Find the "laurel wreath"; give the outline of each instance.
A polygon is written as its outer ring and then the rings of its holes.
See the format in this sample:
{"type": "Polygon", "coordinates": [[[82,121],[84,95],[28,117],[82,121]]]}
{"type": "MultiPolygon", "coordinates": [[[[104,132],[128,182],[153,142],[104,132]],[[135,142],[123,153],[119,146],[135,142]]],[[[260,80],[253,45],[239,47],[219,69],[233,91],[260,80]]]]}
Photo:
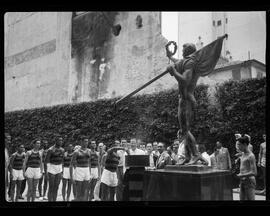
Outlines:
{"type": "Polygon", "coordinates": [[[166,47],[167,56],[170,57],[174,55],[176,53],[177,49],[177,45],[175,41],[170,41],[166,44],[165,48],[166,47]],[[172,53],[169,49],[169,47],[172,43],[174,47],[174,49],[172,53]]]}

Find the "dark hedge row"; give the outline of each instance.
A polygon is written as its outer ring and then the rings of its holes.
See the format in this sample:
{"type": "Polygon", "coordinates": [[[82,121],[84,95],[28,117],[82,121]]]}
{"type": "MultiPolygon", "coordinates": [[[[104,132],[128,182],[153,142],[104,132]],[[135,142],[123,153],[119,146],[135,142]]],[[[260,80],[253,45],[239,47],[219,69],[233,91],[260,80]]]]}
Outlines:
{"type": "MultiPolygon", "coordinates": [[[[228,143],[234,143],[234,137],[231,135],[237,132],[242,134],[246,133],[251,136],[251,144],[253,145],[254,149],[255,156],[257,157],[259,152],[259,144],[263,141],[262,134],[265,133],[266,125],[265,107],[266,103],[266,79],[265,78],[261,79],[250,79],[236,82],[226,82],[221,85],[216,87],[217,88],[216,95],[218,102],[220,106],[221,116],[223,123],[220,128],[218,136],[219,136],[228,143]]],[[[234,146],[229,145],[230,151],[233,152],[235,151],[234,146]]]]}
{"type": "MultiPolygon", "coordinates": [[[[85,135],[100,142],[107,144],[113,143],[114,139],[136,137],[146,142],[155,140],[164,142],[168,144],[176,137],[176,133],[178,129],[177,115],[178,97],[176,89],[158,93],[159,94],[137,96],[133,97],[127,101],[122,102],[117,108],[112,104],[119,98],[108,100],[101,100],[94,102],[64,105],[5,113],[5,131],[9,132],[12,136],[14,144],[22,142],[27,146],[35,138],[40,137],[48,139],[50,143],[54,142],[54,137],[59,134],[63,136],[66,142],[76,143],[81,135],[85,135]]],[[[209,133],[210,123],[208,117],[212,113],[207,109],[208,103],[207,86],[201,85],[196,88],[195,94],[198,101],[198,106],[194,124],[194,135],[199,136],[199,140],[209,133]]]]}
{"type": "MultiPolygon", "coordinates": [[[[178,96],[177,90],[168,90],[157,94],[136,96],[131,98],[127,101],[122,102],[119,106],[115,107],[112,105],[118,98],[114,99],[65,105],[35,109],[18,111],[5,113],[5,130],[12,135],[14,143],[23,142],[26,146],[36,137],[47,138],[49,142],[53,142],[55,135],[59,134],[63,136],[66,142],[76,143],[80,135],[86,135],[93,139],[106,144],[112,143],[114,139],[136,137],[146,142],[151,141],[162,141],[169,145],[175,139],[178,128],[177,116],[178,96]]],[[[237,131],[241,133],[247,133],[251,136],[255,154],[257,155],[259,149],[259,145],[262,141],[261,136],[265,129],[265,111],[266,79],[254,79],[237,82],[230,81],[216,87],[217,91],[216,95],[219,106],[209,104],[208,86],[204,85],[197,85],[195,92],[195,96],[197,100],[197,107],[195,111],[195,115],[192,132],[196,138],[198,143],[205,143],[208,149],[212,149],[217,139],[221,140],[230,151],[234,153],[234,138],[233,134],[237,131]]]]}

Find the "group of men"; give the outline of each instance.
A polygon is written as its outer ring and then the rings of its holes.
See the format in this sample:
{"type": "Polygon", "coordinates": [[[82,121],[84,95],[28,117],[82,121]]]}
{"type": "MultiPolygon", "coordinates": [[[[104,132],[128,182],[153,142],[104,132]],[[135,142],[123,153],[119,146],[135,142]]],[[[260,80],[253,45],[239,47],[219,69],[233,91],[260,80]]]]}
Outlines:
{"type": "Polygon", "coordinates": [[[105,201],[122,200],[124,174],[127,168],[125,165],[125,155],[139,155],[152,154],[150,166],[160,168],[165,166],[167,162],[162,160],[166,155],[164,144],[160,143],[148,144],[146,150],[144,145],[140,145],[135,138],[131,139],[129,143],[124,139],[120,141],[116,140],[106,152],[106,147],[103,143],[99,143],[98,148],[94,140],[90,141],[86,136],[81,137],[80,144],[75,146],[68,144],[63,148],[63,138],[60,136],[56,137],[53,145],[49,146],[48,141],[44,139],[35,139],[31,144],[31,148],[26,152],[23,144],[16,145],[16,151],[10,155],[11,140],[11,136],[7,133],[5,137],[6,179],[6,199],[12,202],[16,202],[21,199],[27,183],[27,201],[35,201],[37,197],[37,189],[38,191],[40,200],[56,201],[60,182],[62,181],[62,193],[63,201],[70,201],[71,190],[73,191],[74,201],[82,201],[101,200],[105,201]],[[48,185],[48,192],[46,197],[47,187],[48,185]]]}
{"type": "MultiPolygon", "coordinates": [[[[179,143],[179,139],[174,140],[173,144],[166,149],[164,143],[160,142],[147,143],[146,145],[133,137],[128,143],[126,139],[116,140],[107,151],[105,146],[102,142],[97,146],[95,140],[90,140],[85,136],[80,137],[80,145],[75,146],[69,143],[63,147],[63,138],[60,136],[56,137],[55,143],[49,147],[48,140],[35,139],[32,144],[32,149],[26,152],[23,144],[17,145],[17,151],[9,156],[9,152],[11,141],[11,136],[6,133],[5,140],[6,146],[5,150],[6,166],[6,200],[8,194],[11,202],[15,202],[22,198],[22,194],[25,189],[25,182],[27,182],[27,201],[36,201],[37,185],[40,199],[51,201],[56,201],[60,182],[62,181],[62,193],[63,201],[70,201],[71,190],[73,191],[74,201],[91,201],[95,200],[108,201],[119,201],[123,200],[124,174],[128,168],[125,165],[125,155],[149,155],[149,166],[145,169],[162,169],[167,165],[181,164],[185,157],[186,148],[183,142],[179,143]],[[46,197],[47,186],[48,184],[48,194],[46,197]]],[[[235,162],[240,162],[240,172],[238,176],[240,179],[240,199],[254,199],[254,193],[256,184],[255,177],[257,173],[255,157],[252,151],[253,147],[250,143],[250,137],[246,135],[235,134],[237,157],[238,158],[235,162]]],[[[217,141],[214,151],[211,155],[208,154],[204,145],[196,145],[200,156],[199,162],[217,169],[228,170],[232,168],[230,156],[228,149],[222,146],[221,142],[217,141]]],[[[266,142],[260,144],[260,151],[257,165],[265,171],[266,161],[265,156],[266,142]]],[[[265,133],[262,138],[266,141],[265,133]]]]}

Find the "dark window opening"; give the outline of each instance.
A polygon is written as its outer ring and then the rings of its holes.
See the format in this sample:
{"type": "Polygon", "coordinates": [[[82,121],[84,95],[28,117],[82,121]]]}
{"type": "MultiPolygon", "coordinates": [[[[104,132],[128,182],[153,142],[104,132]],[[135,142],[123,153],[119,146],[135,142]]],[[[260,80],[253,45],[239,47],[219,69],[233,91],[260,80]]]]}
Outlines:
{"type": "Polygon", "coordinates": [[[226,25],[228,22],[228,18],[226,18],[226,25]]]}
{"type": "Polygon", "coordinates": [[[220,19],[217,23],[218,27],[219,26],[221,25],[221,21],[220,19]]]}
{"type": "Polygon", "coordinates": [[[142,23],[142,18],[139,14],[136,18],[136,26],[137,28],[141,28],[143,26],[142,23]]]}
{"type": "Polygon", "coordinates": [[[215,26],[215,21],[213,19],[213,26],[215,26]]]}

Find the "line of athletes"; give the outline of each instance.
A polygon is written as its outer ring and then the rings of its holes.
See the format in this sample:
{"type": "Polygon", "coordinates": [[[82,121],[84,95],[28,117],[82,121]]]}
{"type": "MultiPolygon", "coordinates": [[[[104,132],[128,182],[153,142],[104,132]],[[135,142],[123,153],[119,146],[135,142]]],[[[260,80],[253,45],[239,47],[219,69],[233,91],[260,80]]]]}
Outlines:
{"type": "MultiPolygon", "coordinates": [[[[43,189],[43,200],[47,200],[45,196],[48,183],[48,201],[56,201],[57,199],[59,185],[62,179],[62,193],[63,201],[70,201],[71,187],[72,187],[74,197],[74,201],[89,201],[94,200],[94,191],[96,184],[100,179],[105,167],[106,167],[106,171],[103,176],[104,181],[117,178],[116,172],[115,172],[119,163],[119,156],[115,153],[119,150],[124,150],[126,149],[119,146],[120,142],[118,141],[112,145],[110,149],[106,152],[105,149],[107,147],[100,142],[98,151],[96,151],[96,142],[94,141],[89,142],[88,138],[85,136],[81,136],[81,144],[74,147],[71,143],[66,146],[66,150],[62,147],[64,138],[60,137],[56,137],[55,144],[48,148],[48,144],[47,140],[42,140],[43,147],[41,150],[41,139],[36,139],[33,143],[33,149],[25,153],[23,144],[18,145],[17,150],[10,158],[9,169],[11,181],[11,201],[17,202],[20,195],[22,179],[26,179],[28,188],[27,193],[27,201],[35,201],[36,195],[37,185],[39,185],[41,190],[42,181],[44,182],[43,189]],[[16,185],[16,195],[14,199],[16,185]]],[[[109,187],[102,190],[104,193],[108,192],[109,195],[111,187],[109,187]]],[[[104,194],[103,196],[107,197],[108,195],[104,194]]],[[[114,186],[116,183],[114,180],[114,186]]]]}

